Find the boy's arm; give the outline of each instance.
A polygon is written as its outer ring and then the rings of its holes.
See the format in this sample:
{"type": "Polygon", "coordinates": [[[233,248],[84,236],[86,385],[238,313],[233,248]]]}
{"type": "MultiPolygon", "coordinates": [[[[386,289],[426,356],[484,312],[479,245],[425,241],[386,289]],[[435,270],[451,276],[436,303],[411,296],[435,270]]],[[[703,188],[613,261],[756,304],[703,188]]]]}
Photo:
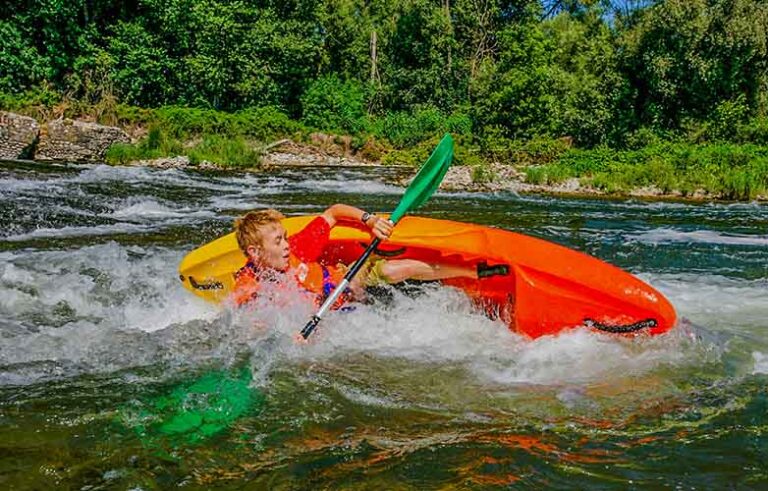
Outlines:
{"type": "MultiPolygon", "coordinates": [[[[345,219],[355,221],[362,221],[366,212],[353,206],[342,204],[335,204],[325,210],[322,216],[327,222],[331,228],[336,225],[338,220],[345,219]]],[[[393,227],[392,223],[388,220],[382,219],[372,214],[367,214],[366,219],[363,223],[370,229],[375,236],[383,240],[387,238],[391,235],[393,227]]]]}

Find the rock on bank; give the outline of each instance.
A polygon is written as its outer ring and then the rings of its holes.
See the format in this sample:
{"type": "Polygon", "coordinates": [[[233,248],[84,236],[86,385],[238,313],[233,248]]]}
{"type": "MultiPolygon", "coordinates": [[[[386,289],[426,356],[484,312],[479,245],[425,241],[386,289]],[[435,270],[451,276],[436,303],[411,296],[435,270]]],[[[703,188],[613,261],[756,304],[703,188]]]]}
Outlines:
{"type": "Polygon", "coordinates": [[[36,120],[30,117],[20,115],[8,112],[0,111],[0,159],[11,159],[32,158],[35,144],[37,143],[40,127],[36,120]]]}
{"type": "Polygon", "coordinates": [[[88,122],[60,119],[49,121],[41,125],[33,118],[12,113],[0,111],[0,159],[17,159],[58,160],[88,162],[103,161],[107,150],[113,143],[128,143],[132,140],[123,129],[88,122]]]}

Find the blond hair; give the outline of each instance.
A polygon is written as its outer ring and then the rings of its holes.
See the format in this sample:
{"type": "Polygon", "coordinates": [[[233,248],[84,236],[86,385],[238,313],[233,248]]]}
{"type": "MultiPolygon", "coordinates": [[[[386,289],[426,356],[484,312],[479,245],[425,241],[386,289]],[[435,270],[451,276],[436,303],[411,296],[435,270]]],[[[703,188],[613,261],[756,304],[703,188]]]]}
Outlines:
{"type": "Polygon", "coordinates": [[[266,225],[279,223],[285,216],[277,210],[270,209],[265,210],[251,211],[242,217],[237,219],[234,224],[235,233],[238,245],[243,253],[247,255],[247,247],[252,246],[260,246],[262,243],[262,230],[266,225]]]}

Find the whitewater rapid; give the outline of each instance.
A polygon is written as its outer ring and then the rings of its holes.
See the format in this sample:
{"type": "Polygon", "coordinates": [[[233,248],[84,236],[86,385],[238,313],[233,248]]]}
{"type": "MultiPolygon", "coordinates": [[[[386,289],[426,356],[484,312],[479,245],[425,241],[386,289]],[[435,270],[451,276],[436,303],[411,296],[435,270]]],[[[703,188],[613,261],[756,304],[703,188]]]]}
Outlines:
{"type": "Polygon", "coordinates": [[[245,313],[205,303],[182,288],[176,268],[185,253],[229,230],[234,217],[248,209],[274,206],[290,214],[314,213],[337,201],[348,201],[370,210],[388,210],[398,199],[403,189],[371,171],[286,171],[277,175],[211,174],[155,169],[81,165],[54,167],[44,174],[10,168],[0,175],[0,196],[11,208],[3,217],[0,242],[0,326],[4,341],[0,350],[3,384],[25,384],[86,374],[111,373],[159,364],[181,365],[236,358],[249,350],[263,354],[267,342],[272,351],[267,364],[330,364],[341,368],[346,360],[412,364],[425,370],[460,370],[462,378],[495,387],[546,384],[568,385],[610,381],[728,361],[731,370],[746,373],[766,373],[768,301],[767,237],[761,227],[768,217],[765,205],[654,203],[634,201],[600,202],[488,193],[439,193],[423,214],[491,224],[552,240],[601,257],[639,275],[669,298],[684,321],[673,334],[656,339],[622,340],[581,330],[530,341],[479,314],[459,291],[446,288],[427,289],[414,299],[395,292],[394,305],[359,305],[353,312],[331,314],[310,345],[295,344],[293,336],[311,314],[312,306],[298,301],[282,309],[264,305],[245,313]]]}

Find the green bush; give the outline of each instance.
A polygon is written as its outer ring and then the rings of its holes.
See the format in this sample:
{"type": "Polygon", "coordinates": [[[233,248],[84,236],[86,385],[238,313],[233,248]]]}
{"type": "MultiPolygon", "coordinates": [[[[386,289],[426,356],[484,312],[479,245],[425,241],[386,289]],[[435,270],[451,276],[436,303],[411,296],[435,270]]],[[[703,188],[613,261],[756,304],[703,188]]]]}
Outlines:
{"type": "Polygon", "coordinates": [[[768,118],[762,117],[758,117],[752,119],[738,128],[736,136],[736,140],[742,143],[750,143],[759,145],[768,146],[768,118]]]}
{"type": "Polygon", "coordinates": [[[283,112],[272,106],[245,109],[234,113],[229,113],[210,109],[190,108],[174,106],[167,106],[155,110],[153,119],[174,137],[181,138],[199,137],[203,135],[210,135],[243,136],[263,141],[292,135],[306,130],[300,123],[292,120],[283,112]]]}
{"type": "Polygon", "coordinates": [[[564,153],[556,162],[558,166],[570,168],[576,176],[588,175],[608,170],[612,165],[627,156],[605,147],[600,147],[592,150],[571,150],[564,153]]]}
{"type": "Polygon", "coordinates": [[[197,164],[203,161],[208,161],[218,164],[239,167],[256,167],[259,163],[260,158],[258,152],[254,150],[250,144],[241,137],[226,137],[218,135],[208,135],[203,138],[202,142],[197,145],[188,152],[191,164],[197,164]]]}
{"type": "Polygon", "coordinates": [[[108,149],[106,156],[107,162],[114,164],[125,164],[139,160],[146,160],[183,155],[187,155],[193,165],[206,161],[221,165],[240,167],[253,167],[259,164],[260,157],[253,144],[240,137],[217,135],[206,135],[194,146],[187,148],[178,139],[171,137],[161,129],[155,126],[151,128],[146,137],[136,145],[124,144],[115,144],[108,149]]]}
{"type": "Polygon", "coordinates": [[[625,191],[623,184],[615,179],[612,175],[605,173],[599,173],[591,177],[582,178],[581,183],[603,191],[609,194],[619,193],[625,191]]]}
{"type": "Polygon", "coordinates": [[[137,160],[143,158],[138,146],[130,144],[117,143],[110,146],[106,152],[105,159],[108,163],[115,165],[125,165],[137,160]]]}
{"type": "Polygon", "coordinates": [[[0,92],[0,110],[4,110],[18,113],[41,119],[48,117],[51,109],[62,102],[62,98],[61,94],[54,90],[49,84],[43,83],[25,91],[19,94],[15,94],[4,92],[0,92]]]}
{"type": "Polygon", "coordinates": [[[556,164],[530,166],[525,169],[526,177],[526,182],[537,185],[551,185],[560,183],[572,177],[578,177],[571,168],[555,163],[556,164]]]}
{"type": "Polygon", "coordinates": [[[156,110],[142,108],[125,104],[117,104],[115,108],[115,112],[114,116],[115,124],[123,126],[148,126],[156,122],[156,110]]]}
{"type": "Polygon", "coordinates": [[[546,183],[546,171],[545,166],[530,166],[525,169],[525,181],[530,184],[539,185],[546,183]]]}
{"type": "Polygon", "coordinates": [[[185,155],[185,149],[180,141],[171,137],[159,127],[153,125],[150,129],[146,137],[138,143],[134,145],[128,144],[114,144],[107,150],[106,157],[107,162],[113,164],[126,164],[138,160],[147,160],[181,155],[185,155]]]}
{"type": "Polygon", "coordinates": [[[243,135],[262,141],[290,136],[302,132],[306,132],[306,129],[300,122],[290,119],[288,115],[272,105],[264,107],[252,108],[243,110],[233,114],[233,128],[236,134],[243,135]]]}
{"type": "Polygon", "coordinates": [[[657,130],[647,127],[642,127],[624,136],[624,143],[629,150],[638,150],[648,146],[658,145],[664,140],[657,130]]]}
{"type": "Polygon", "coordinates": [[[420,165],[427,160],[431,152],[440,140],[436,137],[415,146],[405,149],[396,149],[386,154],[382,159],[382,163],[386,165],[403,165],[415,167],[420,165]]]}
{"type": "Polygon", "coordinates": [[[632,184],[633,186],[645,186],[653,184],[666,193],[668,193],[679,188],[679,179],[677,171],[671,162],[662,158],[657,158],[652,159],[647,165],[635,166],[645,170],[645,175],[643,180],[632,184]]]}
{"type": "Polygon", "coordinates": [[[490,161],[484,157],[480,148],[472,142],[471,136],[456,135],[454,139],[454,156],[453,165],[464,165],[476,167],[479,166],[486,166],[490,161]]]}
{"type": "Polygon", "coordinates": [[[555,138],[539,136],[529,140],[510,139],[504,136],[502,131],[493,127],[485,127],[482,136],[478,139],[481,152],[488,159],[506,164],[519,166],[542,165],[555,161],[571,148],[571,141],[566,138],[555,138]]]}
{"type": "Polygon", "coordinates": [[[734,99],[721,102],[715,107],[709,119],[709,138],[713,141],[729,141],[735,137],[739,127],[747,121],[749,110],[744,94],[740,94],[734,99]]]}
{"type": "Polygon", "coordinates": [[[471,176],[472,182],[482,184],[486,183],[490,183],[496,181],[498,177],[496,173],[487,165],[472,165],[471,176]]]}
{"type": "Polygon", "coordinates": [[[100,52],[110,61],[110,73],[117,92],[123,102],[144,106],[155,106],[176,100],[180,91],[184,86],[178,78],[184,65],[171,55],[160,34],[138,19],[136,21],[116,23],[107,39],[105,50],[100,52]]]}
{"type": "Polygon", "coordinates": [[[190,108],[174,106],[159,107],[155,112],[158,123],[173,136],[182,138],[210,134],[233,134],[232,116],[227,113],[211,109],[190,108]]]}
{"type": "Polygon", "coordinates": [[[358,133],[366,128],[365,91],[361,83],[353,80],[342,80],[335,75],[328,75],[313,81],[301,97],[302,115],[304,123],[317,129],[335,132],[350,133],[358,133]]]}
{"type": "Polygon", "coordinates": [[[393,112],[373,120],[370,126],[373,134],[378,137],[388,139],[398,150],[413,146],[435,137],[440,137],[446,132],[451,132],[455,138],[460,135],[471,135],[472,125],[470,118],[466,114],[458,113],[446,115],[436,108],[428,106],[415,109],[413,112],[393,112]]]}

